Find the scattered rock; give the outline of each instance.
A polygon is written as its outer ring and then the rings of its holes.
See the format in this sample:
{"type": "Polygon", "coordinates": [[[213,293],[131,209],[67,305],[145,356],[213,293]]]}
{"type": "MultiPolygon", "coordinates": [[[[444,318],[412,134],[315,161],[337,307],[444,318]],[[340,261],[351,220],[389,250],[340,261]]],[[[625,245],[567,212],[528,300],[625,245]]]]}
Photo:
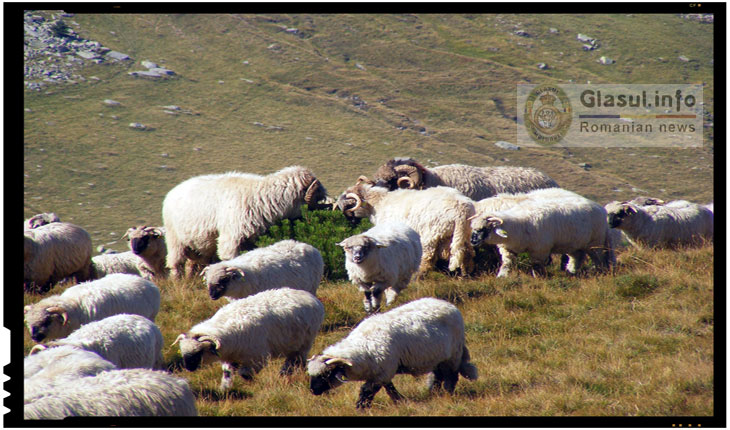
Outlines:
{"type": "Polygon", "coordinates": [[[550,28],[549,31],[551,34],[555,34],[559,33],[559,30],[555,28],[550,28]]]}
{"type": "Polygon", "coordinates": [[[142,66],[148,69],[152,69],[160,67],[157,64],[148,60],[143,60],[141,63],[142,66]]]}
{"type": "Polygon", "coordinates": [[[85,59],[91,60],[99,58],[99,54],[96,53],[91,51],[79,51],[75,53],[77,54],[76,55],[85,59]]]}
{"type": "Polygon", "coordinates": [[[577,35],[577,39],[582,42],[589,43],[592,45],[595,45],[597,41],[597,39],[592,38],[586,35],[578,33],[580,34],[577,35]]]}
{"type": "Polygon", "coordinates": [[[117,101],[110,99],[106,99],[102,102],[107,106],[114,107],[121,106],[121,103],[117,101]]]}
{"type": "Polygon", "coordinates": [[[598,61],[600,64],[607,65],[614,64],[615,62],[615,60],[609,58],[604,56],[601,56],[598,61]]]}
{"type": "Polygon", "coordinates": [[[113,50],[106,52],[106,56],[118,61],[124,61],[131,60],[131,58],[126,54],[121,53],[113,50]]]}
{"type": "Polygon", "coordinates": [[[521,148],[519,146],[505,141],[498,141],[494,143],[494,145],[503,149],[515,151],[515,150],[519,150],[521,148]]]}
{"type": "Polygon", "coordinates": [[[135,122],[129,124],[129,127],[134,129],[141,130],[146,130],[147,128],[148,127],[143,124],[135,122]]]}
{"type": "Polygon", "coordinates": [[[516,35],[523,37],[532,37],[527,31],[523,30],[517,30],[513,33],[516,35]]]}
{"type": "Polygon", "coordinates": [[[685,62],[689,62],[690,60],[689,58],[683,55],[678,57],[679,60],[685,62]]]}
{"type": "Polygon", "coordinates": [[[581,163],[577,165],[587,171],[591,169],[592,167],[592,165],[588,163],[581,163]]]}
{"type": "Polygon", "coordinates": [[[538,63],[537,67],[542,70],[550,69],[549,68],[549,66],[545,63],[538,63]]]}
{"type": "Polygon", "coordinates": [[[364,71],[367,69],[359,63],[355,63],[355,67],[364,71]]]}
{"type": "Polygon", "coordinates": [[[582,45],[582,47],[583,51],[591,51],[595,49],[596,49],[594,45],[586,44],[582,45]]]}

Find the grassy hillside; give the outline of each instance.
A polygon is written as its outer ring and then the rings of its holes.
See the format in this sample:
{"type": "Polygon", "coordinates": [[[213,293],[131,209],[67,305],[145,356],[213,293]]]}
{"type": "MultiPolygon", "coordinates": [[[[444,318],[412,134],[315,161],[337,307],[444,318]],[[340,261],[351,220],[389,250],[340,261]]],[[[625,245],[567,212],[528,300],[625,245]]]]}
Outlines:
{"type": "MultiPolygon", "coordinates": [[[[77,14],[70,19],[79,35],[131,56],[134,62],[86,66],[82,73],[87,81],[24,93],[24,217],[50,210],[90,231],[94,245],[126,251],[121,235],[133,224],[161,225],[162,199],[173,186],[194,175],[234,170],[264,174],[295,164],[311,167],[333,197],[393,156],[411,156],[430,166],[453,163],[532,166],[544,171],[565,187],[602,203],[644,195],[709,203],[714,197],[714,127],[705,127],[704,147],[687,149],[613,148],[590,149],[526,148],[511,152],[494,146],[494,141],[516,141],[516,85],[526,83],[703,83],[707,119],[714,115],[713,26],[670,15],[513,15],[410,15],[77,14]],[[173,79],[154,81],[127,76],[147,59],[177,72],[173,79]],[[598,51],[582,52],[578,32],[601,40],[598,51]],[[165,114],[166,105],[178,105],[191,114],[165,114]],[[595,60],[605,55],[618,61],[603,67],[595,60]],[[145,132],[128,127],[133,121],[149,126],[145,132]],[[117,108],[104,105],[105,98],[121,102],[117,108]],[[516,36],[515,30],[525,30],[531,37],[516,36]]],[[[477,382],[460,380],[455,395],[429,396],[423,378],[397,376],[393,382],[408,400],[394,407],[384,393],[378,393],[371,411],[354,410],[359,383],[346,384],[327,396],[312,397],[303,372],[281,380],[276,359],[251,382],[236,381],[230,394],[219,393],[220,366],[208,366],[192,374],[180,369],[179,351],[170,345],[181,332],[212,315],[223,303],[210,301],[201,281],[161,281],[162,305],[157,321],[165,338],[164,356],[172,371],[190,381],[202,416],[490,415],[495,416],[709,416],[714,414],[714,247],[710,244],[700,248],[674,251],[622,250],[616,274],[569,277],[552,266],[547,279],[534,279],[525,272],[503,280],[488,274],[460,280],[434,271],[402,292],[397,304],[432,295],[454,302],[464,315],[468,345],[481,376],[477,382]]],[[[364,317],[360,293],[347,282],[324,282],[317,293],[326,307],[325,324],[313,347],[314,354],[343,337],[364,317]]],[[[33,345],[25,332],[24,353],[33,345]]],[[[47,294],[58,294],[69,285],[60,285],[47,294]]],[[[41,297],[24,295],[26,305],[41,297]]]]}

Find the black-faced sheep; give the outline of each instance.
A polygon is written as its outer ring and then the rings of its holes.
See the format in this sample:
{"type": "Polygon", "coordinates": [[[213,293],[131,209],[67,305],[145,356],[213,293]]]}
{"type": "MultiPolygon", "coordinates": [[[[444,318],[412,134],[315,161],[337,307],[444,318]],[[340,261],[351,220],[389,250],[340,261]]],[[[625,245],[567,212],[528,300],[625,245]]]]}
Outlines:
{"type": "Polygon", "coordinates": [[[78,283],[90,279],[92,243],[89,234],[81,227],[69,223],[55,222],[34,229],[24,230],[24,290],[38,292],[46,292],[56,283],[68,277],[74,277],[78,283]]]}
{"type": "Polygon", "coordinates": [[[34,341],[39,342],[67,336],[82,325],[94,321],[100,320],[113,315],[125,313],[140,315],[154,321],[160,306],[160,290],[155,284],[138,276],[126,274],[113,274],[99,280],[83,283],[69,288],[59,295],[47,297],[34,304],[25,306],[24,311],[26,324],[34,341]]]}
{"type": "Polygon", "coordinates": [[[624,231],[632,245],[656,247],[670,247],[680,245],[694,245],[705,240],[712,240],[714,232],[714,214],[707,207],[685,201],[670,202],[663,205],[639,206],[629,202],[622,202],[614,201],[606,205],[608,223],[610,227],[624,231]]]}
{"type": "Polygon", "coordinates": [[[160,227],[140,226],[129,228],[123,237],[128,237],[130,251],[119,253],[97,255],[92,258],[92,278],[99,279],[111,273],[124,273],[138,275],[149,280],[165,279],[167,275],[166,260],[167,250],[164,235],[164,229],[160,227]]]}
{"type": "Polygon", "coordinates": [[[442,300],[431,298],[424,298],[406,304],[384,313],[371,315],[353,329],[347,337],[335,344],[324,349],[323,353],[310,358],[307,365],[307,371],[310,376],[310,389],[314,395],[319,395],[348,381],[364,381],[356,404],[356,408],[368,408],[379,389],[383,386],[394,403],[402,399],[392,382],[393,377],[398,374],[420,375],[430,373],[430,390],[443,388],[453,393],[460,374],[468,379],[477,380],[477,369],[470,361],[469,352],[465,344],[464,325],[461,313],[454,305],[442,300]]]}
{"type": "Polygon", "coordinates": [[[250,249],[256,237],[264,232],[277,221],[285,218],[294,219],[301,215],[300,206],[306,204],[313,209],[326,195],[326,191],[311,171],[303,167],[292,166],[266,176],[234,172],[200,176],[189,179],[174,187],[164,199],[162,212],[168,249],[167,264],[175,278],[183,274],[186,259],[205,265],[212,263],[217,257],[221,260],[230,260],[237,256],[242,249],[250,249]]]}
{"type": "Polygon", "coordinates": [[[419,267],[422,252],[420,238],[417,232],[405,224],[398,222],[388,222],[379,224],[365,232],[348,238],[337,244],[345,249],[346,259],[345,265],[350,281],[364,293],[363,301],[366,312],[371,313],[379,310],[383,293],[386,297],[386,305],[390,305],[395,299],[402,289],[406,288],[412,277],[419,267]]]}
{"type": "Polygon", "coordinates": [[[438,257],[449,261],[449,271],[460,269],[463,276],[469,274],[473,267],[473,249],[469,243],[470,227],[468,219],[474,214],[473,201],[452,188],[446,187],[437,187],[424,190],[400,190],[389,192],[387,188],[375,186],[370,182],[361,182],[357,185],[348,188],[338,200],[338,205],[348,219],[369,217],[371,222],[376,225],[381,223],[394,221],[404,223],[413,229],[420,235],[422,250],[421,264],[419,268],[419,276],[423,275],[435,262],[438,257]]]}
{"type": "Polygon", "coordinates": [[[378,169],[373,179],[378,186],[384,186],[391,190],[400,188],[417,189],[424,189],[439,186],[445,186],[455,188],[466,196],[476,201],[502,193],[521,193],[536,189],[556,187],[560,186],[554,180],[544,173],[532,168],[507,166],[485,167],[479,167],[457,164],[439,166],[430,169],[425,167],[411,158],[396,158],[390,160],[378,169]]]}
{"type": "Polygon", "coordinates": [[[184,367],[190,371],[194,371],[202,364],[218,361],[222,362],[223,375],[220,387],[222,391],[231,388],[233,372],[237,370],[241,377],[248,380],[252,379],[254,374],[261,370],[271,357],[286,357],[280,374],[291,374],[296,367],[303,368],[308,353],[324,318],[324,307],[316,297],[305,291],[285,288],[262,291],[252,296],[233,301],[218,310],[213,317],[194,326],[186,333],[179,335],[175,342],[179,342],[184,367]]]}
{"type": "Polygon", "coordinates": [[[284,287],[303,290],[315,295],[324,272],[324,263],[320,252],[311,245],[291,240],[284,240],[268,246],[250,251],[233,259],[208,266],[201,272],[207,284],[209,295],[214,301],[224,296],[231,298],[243,298],[265,290],[284,287]]]}

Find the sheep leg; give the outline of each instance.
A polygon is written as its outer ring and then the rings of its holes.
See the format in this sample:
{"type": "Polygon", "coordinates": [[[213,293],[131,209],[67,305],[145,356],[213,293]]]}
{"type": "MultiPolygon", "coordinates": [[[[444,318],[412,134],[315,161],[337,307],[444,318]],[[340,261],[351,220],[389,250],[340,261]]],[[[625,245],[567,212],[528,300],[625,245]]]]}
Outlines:
{"type": "Polygon", "coordinates": [[[394,403],[398,403],[399,401],[403,400],[403,396],[399,393],[395,387],[392,382],[390,382],[384,385],[386,392],[394,403]]]}
{"type": "Polygon", "coordinates": [[[572,275],[575,275],[585,259],[586,254],[583,250],[579,250],[572,253],[568,254],[569,260],[565,270],[572,275]]]}
{"type": "Polygon", "coordinates": [[[422,254],[421,263],[419,267],[417,275],[417,279],[422,279],[428,271],[432,267],[434,260],[436,256],[436,246],[430,243],[424,245],[422,249],[422,254]]]}
{"type": "Polygon", "coordinates": [[[296,353],[289,355],[286,359],[280,371],[280,375],[291,375],[297,367],[303,369],[305,361],[304,357],[301,353],[297,352],[296,353]]]}
{"type": "Polygon", "coordinates": [[[371,303],[373,312],[379,312],[382,301],[383,292],[387,284],[379,283],[375,283],[371,290],[371,303]]]}
{"type": "Polygon", "coordinates": [[[238,366],[234,363],[223,362],[221,365],[223,375],[221,380],[220,387],[220,391],[227,391],[232,387],[233,383],[233,373],[238,366]]]}
{"type": "Polygon", "coordinates": [[[443,380],[443,378],[436,368],[432,373],[429,374],[428,379],[428,387],[430,392],[435,392],[441,389],[443,380]]]}
{"type": "Polygon", "coordinates": [[[610,250],[604,249],[599,250],[597,249],[589,249],[588,254],[597,269],[601,271],[604,271],[610,267],[610,250]]]}
{"type": "Polygon", "coordinates": [[[384,291],[386,299],[386,305],[388,306],[392,304],[394,302],[398,295],[400,289],[397,289],[393,287],[389,287],[384,291]]]}
{"type": "Polygon", "coordinates": [[[537,278],[540,277],[545,277],[547,274],[546,268],[544,262],[545,261],[533,261],[531,265],[532,273],[533,277],[537,278]]]}
{"type": "Polygon", "coordinates": [[[169,254],[168,252],[167,265],[170,269],[171,273],[171,277],[174,279],[180,279],[186,275],[185,270],[186,263],[186,259],[183,255],[182,249],[178,250],[172,249],[169,254]]]}
{"type": "Polygon", "coordinates": [[[363,291],[364,295],[363,303],[366,313],[369,314],[373,312],[371,304],[371,295],[372,295],[370,291],[363,291]]]}
{"type": "Polygon", "coordinates": [[[453,393],[458,379],[458,371],[453,370],[448,362],[443,362],[438,364],[429,378],[429,387],[430,391],[434,392],[440,389],[443,383],[443,388],[450,393],[453,393]]]}
{"type": "Polygon", "coordinates": [[[360,391],[358,400],[356,403],[356,408],[359,409],[370,408],[375,395],[379,391],[382,386],[379,384],[372,382],[367,382],[362,385],[360,391]]]}
{"type": "Polygon", "coordinates": [[[512,252],[501,246],[499,246],[498,249],[501,256],[502,262],[499,270],[496,277],[505,277],[509,275],[510,269],[516,258],[516,254],[512,252]]]}

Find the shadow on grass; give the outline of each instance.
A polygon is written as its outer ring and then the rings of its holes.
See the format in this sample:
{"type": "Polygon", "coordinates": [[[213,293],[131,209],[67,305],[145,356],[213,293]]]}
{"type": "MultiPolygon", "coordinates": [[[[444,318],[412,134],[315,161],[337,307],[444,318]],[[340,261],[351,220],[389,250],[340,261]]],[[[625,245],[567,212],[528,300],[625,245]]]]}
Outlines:
{"type": "Polygon", "coordinates": [[[207,389],[203,389],[195,393],[195,395],[198,400],[202,400],[210,402],[217,402],[227,400],[240,400],[254,397],[252,393],[242,391],[233,389],[225,392],[222,392],[218,390],[207,389]]]}

